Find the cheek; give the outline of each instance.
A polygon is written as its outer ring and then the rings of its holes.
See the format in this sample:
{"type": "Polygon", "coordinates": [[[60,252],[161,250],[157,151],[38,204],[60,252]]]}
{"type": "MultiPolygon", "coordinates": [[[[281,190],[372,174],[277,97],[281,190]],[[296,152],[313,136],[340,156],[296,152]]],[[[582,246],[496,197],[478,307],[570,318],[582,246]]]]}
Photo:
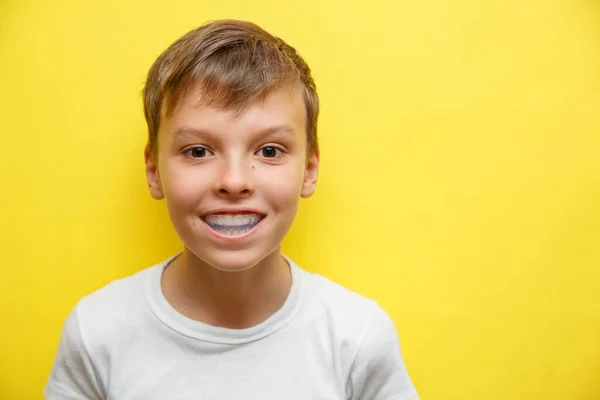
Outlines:
{"type": "Polygon", "coordinates": [[[285,168],[280,168],[274,169],[265,174],[260,174],[258,182],[262,192],[268,197],[273,205],[279,207],[288,207],[299,202],[300,195],[302,187],[304,172],[302,168],[296,165],[285,168]]]}
{"type": "Polygon", "coordinates": [[[203,196],[209,188],[208,182],[199,175],[197,169],[189,168],[175,168],[174,166],[165,168],[165,174],[163,174],[163,188],[167,203],[173,212],[188,210],[191,207],[197,206],[198,202],[203,196]]]}

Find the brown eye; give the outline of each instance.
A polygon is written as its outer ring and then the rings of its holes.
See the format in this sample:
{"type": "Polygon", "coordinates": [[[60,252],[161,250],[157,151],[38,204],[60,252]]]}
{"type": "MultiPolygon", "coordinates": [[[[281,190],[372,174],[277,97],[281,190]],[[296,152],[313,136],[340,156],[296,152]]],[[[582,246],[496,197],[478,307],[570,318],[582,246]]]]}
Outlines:
{"type": "Polygon", "coordinates": [[[265,147],[259,151],[264,158],[276,158],[278,155],[278,151],[280,151],[280,150],[274,147],[268,146],[270,147],[265,147]]]}
{"type": "Polygon", "coordinates": [[[203,147],[197,147],[199,146],[188,149],[186,152],[187,155],[195,159],[204,158],[208,156],[213,154],[211,151],[203,147]]]}

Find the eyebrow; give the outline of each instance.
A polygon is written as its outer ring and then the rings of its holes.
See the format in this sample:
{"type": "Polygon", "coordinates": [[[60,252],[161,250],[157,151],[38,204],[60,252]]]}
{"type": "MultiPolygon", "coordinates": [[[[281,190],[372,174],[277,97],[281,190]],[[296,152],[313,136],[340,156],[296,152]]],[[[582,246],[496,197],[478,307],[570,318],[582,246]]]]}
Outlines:
{"type": "MultiPolygon", "coordinates": [[[[183,137],[212,136],[218,136],[218,133],[209,130],[193,128],[189,127],[183,127],[176,130],[173,134],[174,138],[183,137]]],[[[280,134],[289,135],[295,136],[295,130],[290,126],[286,124],[269,127],[255,132],[255,133],[261,136],[280,134]]]]}

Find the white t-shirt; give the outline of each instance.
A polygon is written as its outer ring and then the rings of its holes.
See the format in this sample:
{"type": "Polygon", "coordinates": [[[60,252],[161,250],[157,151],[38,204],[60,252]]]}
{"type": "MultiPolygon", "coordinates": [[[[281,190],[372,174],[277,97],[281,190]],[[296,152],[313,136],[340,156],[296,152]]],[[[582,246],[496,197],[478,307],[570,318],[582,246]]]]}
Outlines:
{"type": "Polygon", "coordinates": [[[287,299],[281,308],[261,324],[247,329],[230,329],[213,326],[189,319],[176,311],[166,300],[161,289],[162,271],[174,257],[127,278],[116,281],[82,299],[66,320],[54,366],[44,392],[48,400],[100,399],[105,400],[283,400],[287,399],[308,400],[417,400],[418,396],[404,366],[394,324],[385,311],[374,302],[316,274],[308,273],[286,258],[291,268],[293,283],[287,299]]]}

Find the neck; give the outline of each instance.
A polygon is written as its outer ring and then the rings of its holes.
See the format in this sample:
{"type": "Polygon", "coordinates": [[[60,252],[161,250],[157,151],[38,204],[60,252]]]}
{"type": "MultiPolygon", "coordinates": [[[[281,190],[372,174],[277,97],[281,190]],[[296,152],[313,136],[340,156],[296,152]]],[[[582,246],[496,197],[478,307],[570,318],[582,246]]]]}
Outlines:
{"type": "Polygon", "coordinates": [[[259,324],[277,311],[284,304],[291,288],[292,280],[290,268],[277,249],[253,267],[243,271],[235,272],[221,271],[205,263],[187,249],[183,253],[170,263],[164,272],[161,284],[164,295],[171,305],[179,312],[189,318],[215,326],[237,329],[248,328],[259,324]]]}

